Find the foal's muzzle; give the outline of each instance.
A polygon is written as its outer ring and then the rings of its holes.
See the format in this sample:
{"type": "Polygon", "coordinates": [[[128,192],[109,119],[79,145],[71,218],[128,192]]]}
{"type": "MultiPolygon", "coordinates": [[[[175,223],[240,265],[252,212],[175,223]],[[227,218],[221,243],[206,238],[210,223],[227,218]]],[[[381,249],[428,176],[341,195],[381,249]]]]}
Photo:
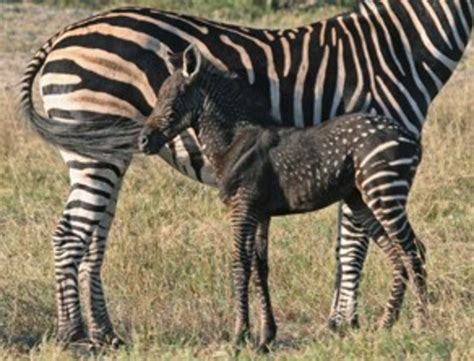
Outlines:
{"type": "Polygon", "coordinates": [[[166,142],[163,135],[160,132],[147,127],[142,129],[138,138],[138,146],[139,150],[146,154],[155,154],[159,152],[166,142]]]}

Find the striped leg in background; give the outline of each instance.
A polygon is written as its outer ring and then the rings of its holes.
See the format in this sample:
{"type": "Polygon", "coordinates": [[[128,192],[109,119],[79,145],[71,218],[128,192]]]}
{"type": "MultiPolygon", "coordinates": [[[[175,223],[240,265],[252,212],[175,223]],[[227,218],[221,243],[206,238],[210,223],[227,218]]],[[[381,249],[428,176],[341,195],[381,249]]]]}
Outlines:
{"type": "MultiPolygon", "coordinates": [[[[114,164],[103,163],[68,153],[62,152],[63,157],[68,165],[71,183],[70,193],[61,219],[53,236],[53,245],[54,249],[57,304],[58,319],[57,338],[60,342],[71,342],[86,338],[87,334],[82,317],[79,296],[80,288],[78,278],[79,270],[83,274],[86,266],[81,266],[82,261],[96,257],[102,261],[105,245],[105,239],[100,238],[108,233],[97,230],[101,223],[105,225],[111,221],[104,221],[107,217],[111,218],[111,213],[107,214],[110,204],[115,202],[114,197],[128,163],[114,164]]],[[[91,280],[93,290],[101,284],[91,280]]]]}
{"type": "Polygon", "coordinates": [[[270,294],[268,284],[268,275],[269,271],[268,264],[268,234],[270,222],[269,219],[259,223],[257,230],[255,243],[254,270],[254,274],[253,278],[255,286],[257,290],[260,304],[260,333],[258,349],[264,352],[268,350],[268,344],[276,338],[277,328],[273,313],[270,294]]]}
{"type": "Polygon", "coordinates": [[[329,327],[335,331],[342,329],[346,325],[353,327],[358,327],[357,304],[358,289],[360,283],[361,273],[368,250],[369,240],[363,227],[355,221],[354,216],[350,208],[344,203],[340,207],[339,227],[338,243],[336,251],[337,269],[335,284],[335,288],[329,321],[329,327]]]}

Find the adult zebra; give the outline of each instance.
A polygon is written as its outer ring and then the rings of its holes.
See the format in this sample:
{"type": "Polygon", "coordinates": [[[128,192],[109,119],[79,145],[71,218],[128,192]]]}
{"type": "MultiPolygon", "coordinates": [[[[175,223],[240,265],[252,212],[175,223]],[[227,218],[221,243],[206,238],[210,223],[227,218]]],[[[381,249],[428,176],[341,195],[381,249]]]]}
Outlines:
{"type": "MultiPolygon", "coordinates": [[[[469,41],[473,20],[472,0],[429,1],[364,0],[358,11],[299,28],[280,30],[261,30],[222,24],[193,17],[144,8],[121,8],[97,15],[69,26],[45,43],[28,65],[22,84],[21,105],[34,129],[49,142],[59,147],[70,172],[71,190],[64,212],[53,237],[58,311],[58,339],[69,342],[86,336],[79,300],[79,288],[82,293],[90,337],[95,342],[118,343],[106,309],[100,271],[121,182],[132,157],[123,151],[139,130],[133,119],[142,119],[151,112],[159,87],[172,67],[168,55],[193,43],[217,65],[241,74],[261,94],[275,119],[294,119],[295,126],[310,126],[340,114],[356,111],[378,113],[394,118],[419,137],[429,105],[455,69],[469,41]],[[33,107],[32,84],[39,70],[41,94],[48,117],[41,117],[33,107]]],[[[368,245],[368,239],[346,206],[342,204],[337,252],[338,268],[330,324],[336,328],[344,323],[357,324],[356,299],[360,276],[368,245]]],[[[213,179],[193,134],[185,133],[170,143],[160,155],[181,172],[201,182],[212,184],[213,179]]]]}

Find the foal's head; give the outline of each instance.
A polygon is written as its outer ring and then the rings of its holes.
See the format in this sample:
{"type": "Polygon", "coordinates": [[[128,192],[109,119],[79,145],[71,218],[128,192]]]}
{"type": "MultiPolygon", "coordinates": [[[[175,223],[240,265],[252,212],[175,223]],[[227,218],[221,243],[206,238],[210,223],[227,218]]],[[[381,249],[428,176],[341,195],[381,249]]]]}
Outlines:
{"type": "Polygon", "coordinates": [[[218,93],[217,89],[221,87],[223,80],[231,80],[234,75],[218,68],[203,57],[193,44],[180,55],[181,59],[173,59],[181,62],[174,72],[166,79],[160,88],[154,110],[145,122],[145,126],[141,133],[139,140],[139,149],[148,154],[157,153],[163,145],[188,128],[192,127],[202,113],[206,105],[205,100],[211,93],[218,93]]]}

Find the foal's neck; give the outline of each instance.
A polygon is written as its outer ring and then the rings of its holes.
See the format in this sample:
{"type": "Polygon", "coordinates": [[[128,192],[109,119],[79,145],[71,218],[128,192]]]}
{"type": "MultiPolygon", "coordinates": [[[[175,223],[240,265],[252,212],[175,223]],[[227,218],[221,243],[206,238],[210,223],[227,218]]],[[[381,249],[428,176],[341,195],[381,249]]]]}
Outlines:
{"type": "Polygon", "coordinates": [[[217,171],[221,166],[222,160],[229,148],[234,142],[241,130],[252,128],[259,128],[270,122],[266,106],[257,98],[248,95],[251,90],[249,86],[237,80],[226,77],[225,78],[219,77],[216,80],[211,77],[202,80],[201,88],[205,94],[201,112],[194,126],[194,128],[203,148],[203,152],[217,171]]]}

